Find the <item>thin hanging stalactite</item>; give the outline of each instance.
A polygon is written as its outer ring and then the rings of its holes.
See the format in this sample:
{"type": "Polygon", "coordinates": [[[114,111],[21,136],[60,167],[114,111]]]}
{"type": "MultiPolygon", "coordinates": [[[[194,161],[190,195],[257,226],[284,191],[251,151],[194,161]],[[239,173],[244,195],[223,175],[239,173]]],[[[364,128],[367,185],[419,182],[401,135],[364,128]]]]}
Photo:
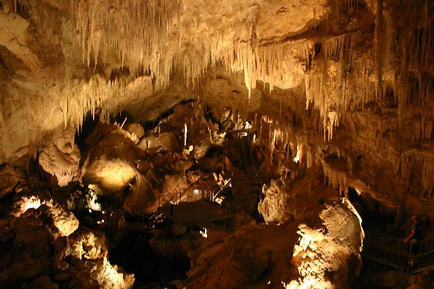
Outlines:
{"type": "Polygon", "coordinates": [[[377,102],[382,100],[383,92],[382,66],[383,56],[383,35],[382,31],[383,27],[383,0],[377,0],[377,9],[375,33],[376,41],[376,60],[377,68],[376,66],[377,74],[376,100],[377,102]]]}

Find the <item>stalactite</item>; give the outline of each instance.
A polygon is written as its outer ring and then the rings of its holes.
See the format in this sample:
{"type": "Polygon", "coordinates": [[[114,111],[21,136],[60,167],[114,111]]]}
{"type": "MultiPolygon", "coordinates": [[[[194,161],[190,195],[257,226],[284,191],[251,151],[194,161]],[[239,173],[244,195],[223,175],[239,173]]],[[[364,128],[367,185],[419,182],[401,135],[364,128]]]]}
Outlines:
{"type": "Polygon", "coordinates": [[[106,122],[110,121],[110,116],[120,112],[123,108],[124,96],[128,88],[126,83],[118,82],[114,82],[110,83],[98,76],[96,76],[87,81],[73,81],[53,93],[65,96],[64,97],[62,108],[64,127],[70,126],[75,127],[77,131],[81,130],[86,115],[90,113],[94,120],[97,115],[97,110],[101,110],[99,116],[101,121],[106,122]]]}
{"type": "Polygon", "coordinates": [[[71,1],[71,7],[76,23],[76,28],[79,35],[85,61],[89,66],[92,61],[96,65],[100,58],[104,62],[105,58],[112,52],[117,51],[123,66],[128,63],[132,72],[137,75],[140,70],[151,71],[157,75],[157,87],[165,87],[168,83],[168,76],[172,63],[163,60],[158,56],[169,51],[165,42],[170,32],[175,16],[179,14],[180,0],[173,1],[165,0],[151,0],[143,1],[135,0],[117,1],[103,0],[99,1],[89,0],[82,1],[71,1]]]}
{"type": "Polygon", "coordinates": [[[383,44],[382,46],[383,40],[383,35],[382,31],[383,27],[383,0],[377,0],[377,8],[376,23],[375,32],[376,42],[376,46],[377,80],[377,84],[376,91],[377,101],[382,98],[383,92],[382,78],[383,44]]]}
{"type": "Polygon", "coordinates": [[[339,167],[334,167],[326,162],[327,161],[322,160],[323,170],[325,178],[325,181],[327,181],[329,185],[338,190],[347,192],[348,188],[347,172],[344,170],[337,168],[339,167]]]}
{"type": "Polygon", "coordinates": [[[433,45],[432,32],[434,26],[433,19],[429,12],[430,1],[424,1],[423,7],[419,7],[413,6],[407,3],[403,8],[406,13],[412,17],[411,21],[404,15],[397,14],[395,24],[400,31],[400,42],[398,54],[402,61],[396,72],[394,90],[398,98],[398,102],[400,126],[402,128],[405,124],[412,123],[413,140],[420,141],[426,139],[432,139],[433,135],[434,117],[434,110],[421,108],[433,106],[432,98],[434,83],[434,79],[430,74],[430,67],[432,60],[433,45]],[[421,120],[409,119],[408,111],[417,111],[421,116],[421,120]]]}
{"type": "Polygon", "coordinates": [[[401,162],[400,166],[401,170],[401,177],[406,188],[408,192],[418,197],[424,197],[430,199],[434,199],[434,181],[432,178],[433,171],[428,171],[429,166],[427,164],[434,162],[433,156],[429,153],[429,149],[413,149],[403,153],[401,156],[401,162]]]}

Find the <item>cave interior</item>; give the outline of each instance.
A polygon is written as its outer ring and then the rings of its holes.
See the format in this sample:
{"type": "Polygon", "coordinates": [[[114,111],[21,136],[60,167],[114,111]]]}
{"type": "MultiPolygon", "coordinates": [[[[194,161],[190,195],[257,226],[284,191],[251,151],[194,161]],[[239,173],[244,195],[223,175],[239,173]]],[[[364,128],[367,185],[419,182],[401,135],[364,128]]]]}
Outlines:
{"type": "Polygon", "coordinates": [[[146,289],[171,288],[305,288],[434,288],[434,0],[219,0],[0,0],[0,288],[135,288],[146,289]]]}

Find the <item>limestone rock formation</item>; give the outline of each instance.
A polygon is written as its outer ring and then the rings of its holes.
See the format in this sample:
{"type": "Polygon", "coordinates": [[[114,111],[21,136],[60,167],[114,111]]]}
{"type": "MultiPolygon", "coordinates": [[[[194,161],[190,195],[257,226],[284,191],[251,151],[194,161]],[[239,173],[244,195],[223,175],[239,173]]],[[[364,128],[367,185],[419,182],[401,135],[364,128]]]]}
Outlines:
{"type": "Polygon", "coordinates": [[[133,141],[123,134],[119,134],[117,126],[100,125],[93,133],[90,137],[92,146],[87,155],[85,161],[83,178],[86,183],[92,184],[96,184],[102,189],[108,193],[112,193],[120,190],[126,187],[137,175],[137,171],[135,167],[135,162],[140,156],[141,152],[137,147],[133,141]]]}
{"type": "Polygon", "coordinates": [[[136,136],[139,140],[144,136],[145,132],[142,126],[138,123],[131,123],[127,125],[126,130],[131,134],[136,136]]]}
{"type": "Polygon", "coordinates": [[[52,200],[45,200],[36,195],[30,196],[24,196],[17,201],[14,205],[15,209],[11,214],[16,217],[19,217],[26,212],[31,209],[36,210],[43,208],[42,212],[49,220],[50,218],[52,224],[60,234],[62,236],[68,236],[72,234],[79,226],[79,222],[73,213],[64,209],[63,207],[56,203],[52,200]]]}
{"type": "Polygon", "coordinates": [[[144,150],[150,148],[162,147],[168,150],[178,152],[176,151],[180,151],[180,147],[176,137],[173,133],[169,132],[159,134],[156,138],[155,136],[144,137],[141,141],[139,145],[140,148],[144,150]]]}
{"type": "Polygon", "coordinates": [[[53,220],[53,224],[59,231],[61,236],[68,236],[72,234],[72,233],[76,231],[79,225],[79,222],[73,213],[67,211],[58,205],[54,205],[49,207],[50,209],[50,215],[49,215],[53,220]]]}
{"type": "Polygon", "coordinates": [[[65,186],[69,183],[77,180],[80,175],[79,167],[79,163],[81,155],[77,145],[74,143],[75,131],[74,129],[68,129],[66,130],[60,131],[52,137],[54,141],[43,148],[39,155],[39,163],[46,172],[56,177],[59,186],[65,186]]]}
{"type": "Polygon", "coordinates": [[[329,205],[319,214],[324,227],[319,229],[312,228],[305,224],[300,224],[298,233],[302,236],[294,250],[294,262],[298,263],[297,267],[300,275],[299,279],[287,283],[285,288],[313,287],[326,288],[346,288],[359,273],[362,264],[360,256],[364,234],[361,223],[352,206],[347,200],[343,200],[340,204],[338,200],[334,205],[329,205]]]}
{"type": "Polygon", "coordinates": [[[258,205],[258,210],[262,215],[267,223],[274,222],[282,223],[287,220],[286,214],[286,207],[287,197],[285,193],[281,192],[281,188],[282,184],[278,181],[272,179],[270,186],[264,185],[263,190],[265,197],[258,205]]]}

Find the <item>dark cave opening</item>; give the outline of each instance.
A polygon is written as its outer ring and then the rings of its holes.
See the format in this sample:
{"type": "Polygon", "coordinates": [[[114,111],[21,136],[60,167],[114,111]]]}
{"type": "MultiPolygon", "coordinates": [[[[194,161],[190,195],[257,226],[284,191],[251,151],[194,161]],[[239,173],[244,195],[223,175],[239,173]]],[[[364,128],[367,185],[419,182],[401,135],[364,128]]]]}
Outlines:
{"type": "Polygon", "coordinates": [[[185,280],[187,277],[186,273],[190,268],[190,259],[186,256],[177,256],[170,258],[156,255],[149,243],[154,236],[153,232],[134,231],[130,231],[123,236],[119,241],[114,244],[110,254],[110,261],[114,264],[121,266],[129,273],[134,273],[136,280],[133,288],[154,288],[160,286],[167,288],[173,288],[171,282],[177,280],[185,280]]]}
{"type": "Polygon", "coordinates": [[[86,142],[87,139],[92,133],[97,126],[99,122],[99,111],[97,111],[93,117],[90,112],[85,116],[81,129],[76,131],[75,138],[75,142],[81,151],[83,152],[85,151],[87,147],[86,142]]]}

